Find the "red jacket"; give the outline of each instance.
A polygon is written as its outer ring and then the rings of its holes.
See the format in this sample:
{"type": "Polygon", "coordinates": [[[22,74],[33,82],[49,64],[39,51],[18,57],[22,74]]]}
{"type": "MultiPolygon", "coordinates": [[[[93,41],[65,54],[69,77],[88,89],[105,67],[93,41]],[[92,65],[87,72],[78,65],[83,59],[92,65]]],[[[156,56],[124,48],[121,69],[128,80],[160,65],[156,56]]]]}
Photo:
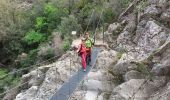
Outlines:
{"type": "Polygon", "coordinates": [[[86,52],[86,45],[84,44],[80,44],[78,48],[77,52],[80,53],[86,52]]]}

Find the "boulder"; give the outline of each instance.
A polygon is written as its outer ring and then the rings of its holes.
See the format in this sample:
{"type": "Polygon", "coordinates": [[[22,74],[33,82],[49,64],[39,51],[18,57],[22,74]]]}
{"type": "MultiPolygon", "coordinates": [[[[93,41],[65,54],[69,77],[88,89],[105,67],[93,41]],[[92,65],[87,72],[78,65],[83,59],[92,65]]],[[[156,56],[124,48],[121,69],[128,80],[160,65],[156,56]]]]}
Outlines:
{"type": "Polygon", "coordinates": [[[162,20],[166,22],[170,22],[170,9],[167,9],[166,11],[162,13],[161,17],[161,21],[162,20]]]}
{"type": "Polygon", "coordinates": [[[108,28],[108,33],[112,33],[118,31],[119,29],[120,27],[121,29],[121,24],[119,23],[112,23],[114,24],[110,24],[108,28]]]}
{"type": "Polygon", "coordinates": [[[153,67],[151,71],[154,75],[163,76],[169,76],[170,72],[170,39],[168,38],[166,42],[159,48],[158,49],[156,53],[155,51],[154,58],[157,58],[157,61],[153,67]]]}
{"type": "Polygon", "coordinates": [[[150,81],[147,79],[132,79],[116,87],[113,91],[111,96],[109,100],[146,100],[151,94],[157,90],[159,90],[160,87],[164,86],[166,82],[166,78],[164,77],[158,77],[153,80],[154,81],[150,81]]]}
{"type": "Polygon", "coordinates": [[[33,86],[27,90],[28,91],[24,93],[24,92],[21,93],[17,95],[15,100],[32,100],[34,96],[35,96],[37,91],[38,91],[38,87],[37,86],[33,86]]]}
{"type": "Polygon", "coordinates": [[[137,47],[138,46],[144,50],[146,54],[147,53],[151,52],[159,47],[162,43],[162,41],[166,41],[168,35],[166,29],[165,29],[157,24],[156,21],[148,21],[145,27],[141,29],[136,29],[139,30],[143,30],[141,31],[136,31],[138,32],[135,37],[135,40],[133,40],[137,43],[137,47]]]}
{"type": "Polygon", "coordinates": [[[86,90],[94,91],[98,91],[98,92],[104,89],[102,88],[103,86],[101,85],[103,85],[101,81],[91,79],[87,81],[85,81],[83,85],[86,90]]]}
{"type": "Polygon", "coordinates": [[[154,16],[154,18],[158,16],[161,12],[162,11],[158,8],[157,7],[156,5],[151,5],[147,7],[144,9],[144,14],[141,16],[144,18],[153,18],[154,16]]]}
{"type": "Polygon", "coordinates": [[[147,77],[145,75],[137,71],[133,70],[129,71],[124,75],[124,80],[127,81],[131,80],[132,79],[145,79],[147,77]]]}
{"type": "Polygon", "coordinates": [[[155,92],[151,95],[150,96],[148,99],[149,100],[169,100],[170,96],[170,82],[168,82],[165,87],[162,88],[155,92]]]}
{"type": "Polygon", "coordinates": [[[98,70],[101,69],[108,69],[110,65],[116,61],[117,61],[117,57],[115,56],[117,56],[117,52],[113,50],[108,50],[110,51],[104,50],[102,52],[98,54],[97,62],[96,63],[96,67],[98,70]]]}
{"type": "Polygon", "coordinates": [[[121,57],[113,68],[112,71],[114,74],[115,75],[123,75],[127,72],[131,70],[135,70],[137,67],[135,64],[131,63],[134,59],[131,55],[129,55],[126,53],[122,54],[122,57],[121,57]]]}

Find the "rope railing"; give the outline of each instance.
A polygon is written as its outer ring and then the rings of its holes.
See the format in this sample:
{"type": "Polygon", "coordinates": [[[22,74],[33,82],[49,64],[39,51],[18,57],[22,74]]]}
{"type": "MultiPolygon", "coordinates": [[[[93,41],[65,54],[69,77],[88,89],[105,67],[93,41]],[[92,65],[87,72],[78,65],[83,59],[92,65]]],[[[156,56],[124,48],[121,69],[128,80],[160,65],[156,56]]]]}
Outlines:
{"type": "MultiPolygon", "coordinates": [[[[19,88],[20,86],[22,86],[30,82],[30,80],[27,81],[21,84],[18,85],[8,90],[5,91],[6,92],[0,93],[0,96],[2,96],[11,91],[12,90],[19,88]]],[[[37,75],[38,77],[42,77],[46,75],[46,73],[43,73],[43,74],[39,75],[38,71],[39,69],[38,69],[38,66],[37,69],[34,70],[37,70],[37,75]]],[[[69,69],[70,70],[70,76],[71,76],[71,68],[69,69]]],[[[61,68],[60,69],[63,69],[64,68],[64,66],[61,68]]],[[[68,81],[68,79],[64,81],[68,81]]],[[[49,61],[50,59],[48,59],[49,61]]],[[[57,75],[56,77],[58,77],[57,75]]],[[[53,59],[54,59],[54,56],[53,59]]],[[[51,59],[52,59],[52,58],[51,59]]],[[[47,61],[47,60],[46,61],[47,61]]],[[[71,61],[71,60],[70,60],[71,61]]],[[[70,62],[71,63],[71,62],[70,62]]],[[[71,66],[70,66],[71,67],[71,66]]],[[[74,83],[73,84],[74,84],[74,83]]]]}
{"type": "Polygon", "coordinates": [[[91,21],[93,17],[95,10],[93,9],[91,16],[89,20],[86,28],[84,32],[84,35],[86,33],[89,27],[91,21]]]}
{"type": "MultiPolygon", "coordinates": [[[[5,91],[6,92],[1,93],[0,96],[4,95],[12,90],[19,88],[19,87],[24,85],[30,82],[30,81],[31,80],[27,81],[14,87],[10,89],[5,91]]],[[[41,77],[45,75],[46,73],[41,74],[43,75],[39,75],[39,77],[41,77]]]]}
{"type": "Polygon", "coordinates": [[[48,59],[34,65],[32,65],[28,67],[22,68],[12,72],[10,72],[2,76],[0,76],[1,77],[0,80],[4,78],[9,75],[17,73],[21,71],[28,70],[26,69],[32,68],[45,63],[50,61],[58,57],[59,56],[55,56],[53,57],[48,59]]]}

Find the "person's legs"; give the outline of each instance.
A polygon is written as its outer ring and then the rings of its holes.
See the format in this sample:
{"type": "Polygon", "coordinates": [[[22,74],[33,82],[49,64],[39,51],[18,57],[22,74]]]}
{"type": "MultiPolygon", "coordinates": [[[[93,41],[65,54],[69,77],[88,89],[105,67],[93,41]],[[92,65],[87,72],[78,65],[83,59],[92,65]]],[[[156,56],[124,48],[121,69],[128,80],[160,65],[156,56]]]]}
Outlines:
{"type": "Polygon", "coordinates": [[[88,48],[86,52],[87,52],[87,55],[86,60],[88,65],[90,65],[91,61],[91,48],[88,48]]]}
{"type": "Polygon", "coordinates": [[[82,53],[81,57],[82,59],[82,64],[84,69],[86,69],[86,53],[82,53]]]}
{"type": "Polygon", "coordinates": [[[88,58],[88,64],[91,65],[91,48],[89,49],[88,58]]]}

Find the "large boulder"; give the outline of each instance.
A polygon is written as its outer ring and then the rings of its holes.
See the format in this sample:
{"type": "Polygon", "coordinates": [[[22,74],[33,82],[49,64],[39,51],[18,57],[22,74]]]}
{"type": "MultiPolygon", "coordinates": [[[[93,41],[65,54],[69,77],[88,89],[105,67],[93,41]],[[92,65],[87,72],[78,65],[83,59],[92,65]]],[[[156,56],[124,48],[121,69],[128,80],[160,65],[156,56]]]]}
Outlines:
{"type": "Polygon", "coordinates": [[[133,70],[132,70],[128,72],[124,75],[124,80],[127,81],[131,80],[132,79],[145,79],[147,77],[145,75],[140,72],[133,70]]]}
{"type": "Polygon", "coordinates": [[[162,11],[158,8],[157,7],[156,5],[151,5],[149,6],[144,9],[144,13],[143,17],[148,18],[153,17],[157,17],[161,12],[162,11]]]}
{"type": "Polygon", "coordinates": [[[120,27],[121,29],[121,24],[119,23],[112,23],[114,24],[110,24],[108,28],[108,33],[112,33],[118,31],[119,29],[120,27]]]}
{"type": "Polygon", "coordinates": [[[166,85],[166,86],[155,92],[147,99],[149,100],[169,100],[170,96],[170,83],[169,81],[166,85]]]}
{"type": "Polygon", "coordinates": [[[156,63],[155,64],[152,69],[151,71],[154,75],[165,76],[163,75],[168,76],[169,76],[170,72],[170,38],[168,38],[166,42],[165,41],[164,45],[161,46],[157,51],[156,53],[155,51],[154,58],[158,58],[156,60],[154,59],[152,60],[156,63]]]}
{"type": "Polygon", "coordinates": [[[161,18],[162,20],[166,22],[170,22],[170,8],[166,10],[166,11],[162,13],[161,18]]]}
{"type": "Polygon", "coordinates": [[[148,21],[142,30],[140,29],[142,27],[139,27],[139,29],[136,30],[140,30],[142,31],[136,31],[139,33],[137,33],[134,41],[138,44],[136,45],[140,47],[144,50],[145,50],[146,53],[150,52],[156,49],[161,45],[164,43],[162,43],[164,40],[165,42],[168,36],[168,31],[164,28],[158,25],[156,21],[148,21]]]}
{"type": "Polygon", "coordinates": [[[157,78],[156,78],[152,81],[147,80],[149,79],[132,79],[116,87],[113,91],[111,96],[109,100],[146,100],[150,95],[161,87],[166,83],[166,78],[164,77],[159,77],[157,78]]]}
{"type": "Polygon", "coordinates": [[[117,52],[113,50],[108,50],[110,51],[106,50],[103,50],[102,52],[98,54],[98,58],[96,63],[96,67],[95,68],[99,69],[97,70],[102,69],[108,69],[110,65],[116,61],[117,61],[117,52]]]}
{"type": "Polygon", "coordinates": [[[135,70],[137,67],[135,64],[131,63],[134,59],[131,55],[128,55],[127,53],[123,53],[125,54],[122,54],[122,56],[118,61],[116,64],[116,65],[113,66],[112,71],[114,75],[123,75],[127,72],[131,70],[135,70]]]}

